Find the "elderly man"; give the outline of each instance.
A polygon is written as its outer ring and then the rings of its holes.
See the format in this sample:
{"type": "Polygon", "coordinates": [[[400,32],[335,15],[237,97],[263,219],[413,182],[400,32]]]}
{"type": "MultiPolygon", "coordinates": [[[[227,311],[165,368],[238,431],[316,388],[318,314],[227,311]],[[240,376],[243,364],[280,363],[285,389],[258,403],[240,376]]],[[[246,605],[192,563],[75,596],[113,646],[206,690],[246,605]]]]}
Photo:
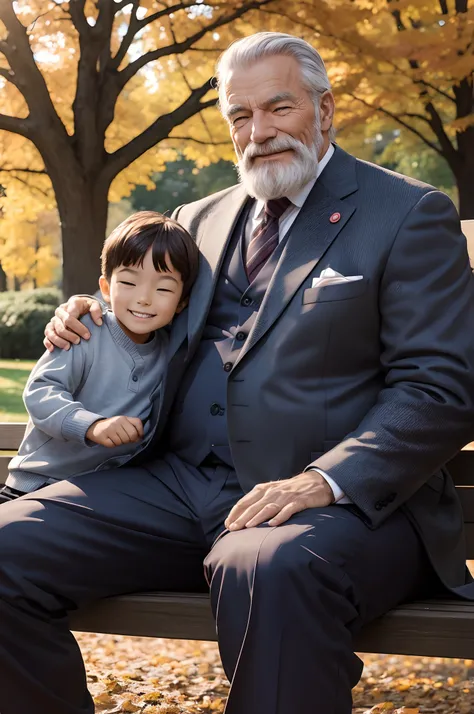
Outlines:
{"type": "MultiPolygon", "coordinates": [[[[50,486],[0,507],[0,709],[3,714],[89,714],[93,709],[78,648],[68,630],[67,611],[99,597],[137,590],[202,590],[202,561],[210,587],[222,659],[231,687],[225,714],[350,714],[352,689],[363,667],[353,652],[352,636],[364,624],[406,599],[463,586],[466,577],[461,512],[445,464],[474,434],[474,285],[456,211],[448,198],[431,187],[357,160],[331,143],[334,103],[323,62],[317,52],[301,39],[277,33],[260,33],[234,43],[222,56],[218,69],[221,109],[228,122],[238,159],[241,185],[176,210],[176,216],[196,238],[202,253],[200,273],[188,307],[172,326],[167,386],[139,458],[131,463],[50,486]]],[[[47,330],[47,347],[87,336],[77,317],[90,309],[98,323],[101,309],[93,300],[76,297],[60,308],[47,330]]]]}

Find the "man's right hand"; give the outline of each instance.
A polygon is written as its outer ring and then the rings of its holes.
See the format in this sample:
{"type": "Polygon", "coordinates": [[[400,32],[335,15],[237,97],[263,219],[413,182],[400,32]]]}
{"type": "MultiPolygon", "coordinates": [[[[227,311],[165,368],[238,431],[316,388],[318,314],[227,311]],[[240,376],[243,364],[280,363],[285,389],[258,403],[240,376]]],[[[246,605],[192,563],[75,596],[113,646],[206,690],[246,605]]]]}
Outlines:
{"type": "Polygon", "coordinates": [[[84,324],[80,322],[79,317],[90,312],[93,321],[98,325],[102,325],[102,309],[100,304],[96,299],[85,297],[72,297],[56,309],[54,317],[49,321],[45,328],[45,337],[43,344],[49,352],[52,352],[55,346],[65,350],[70,348],[71,343],[78,344],[81,338],[85,339],[89,339],[90,333],[84,324]]]}
{"type": "Polygon", "coordinates": [[[86,439],[101,445],[112,448],[124,444],[136,442],[142,439],[144,434],[142,421],[137,417],[117,416],[112,418],[102,419],[94,422],[88,430],[86,434],[86,439]]]}

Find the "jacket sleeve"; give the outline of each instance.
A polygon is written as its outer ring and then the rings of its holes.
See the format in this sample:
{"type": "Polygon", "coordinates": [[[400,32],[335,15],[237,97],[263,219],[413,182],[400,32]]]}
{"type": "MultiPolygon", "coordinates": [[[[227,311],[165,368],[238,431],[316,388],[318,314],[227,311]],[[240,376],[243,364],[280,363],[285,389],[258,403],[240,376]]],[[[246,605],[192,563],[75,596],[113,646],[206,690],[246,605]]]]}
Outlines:
{"type": "Polygon", "coordinates": [[[381,367],[385,375],[385,384],[375,404],[355,430],[347,435],[341,443],[311,464],[327,473],[360,509],[371,527],[377,527],[406,501],[467,443],[474,438],[474,279],[469,263],[465,238],[462,234],[456,210],[447,196],[437,191],[431,191],[422,197],[403,220],[392,246],[379,287],[381,367]]]}
{"type": "Polygon", "coordinates": [[[43,432],[56,439],[74,441],[89,445],[85,438],[88,429],[96,421],[104,417],[100,414],[88,410],[74,396],[87,376],[92,359],[93,334],[90,341],[83,340],[66,351],[55,348],[52,353],[46,352],[40,359],[34,368],[27,382],[23,396],[25,404],[33,424],[43,432]]]}

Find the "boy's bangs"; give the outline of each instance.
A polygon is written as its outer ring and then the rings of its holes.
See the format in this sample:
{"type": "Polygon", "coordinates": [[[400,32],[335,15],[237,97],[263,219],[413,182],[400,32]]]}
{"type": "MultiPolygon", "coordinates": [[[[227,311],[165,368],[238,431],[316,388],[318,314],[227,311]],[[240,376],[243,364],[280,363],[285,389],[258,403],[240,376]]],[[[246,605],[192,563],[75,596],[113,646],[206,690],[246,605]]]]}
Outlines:
{"type": "Polygon", "coordinates": [[[125,236],[117,247],[118,253],[122,256],[121,264],[127,267],[143,267],[145,256],[149,249],[152,248],[152,259],[155,270],[162,272],[170,272],[170,268],[166,261],[166,243],[162,231],[153,226],[132,236],[125,236]]]}

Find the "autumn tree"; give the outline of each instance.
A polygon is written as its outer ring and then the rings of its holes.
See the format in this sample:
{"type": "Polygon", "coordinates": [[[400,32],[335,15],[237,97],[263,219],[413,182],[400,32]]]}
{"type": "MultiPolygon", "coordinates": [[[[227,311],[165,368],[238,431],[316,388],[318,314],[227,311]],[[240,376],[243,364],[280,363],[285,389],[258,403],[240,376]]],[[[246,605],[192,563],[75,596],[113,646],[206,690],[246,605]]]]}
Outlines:
{"type": "Polygon", "coordinates": [[[0,0],[0,72],[2,104],[0,130],[13,134],[24,142],[9,165],[0,164],[0,169],[21,180],[37,178],[46,173],[52,185],[61,221],[63,252],[63,285],[65,294],[96,289],[98,258],[106,228],[108,197],[122,197],[136,181],[128,171],[141,158],[142,179],[175,156],[174,147],[183,148],[185,139],[192,138],[201,155],[218,158],[228,141],[223,125],[215,126],[216,94],[211,85],[213,68],[220,44],[252,31],[244,20],[255,16],[272,0],[224,0],[204,4],[198,0],[69,0],[0,0]],[[22,151],[27,151],[27,162],[21,163],[22,151]],[[161,153],[149,153],[158,144],[161,153]],[[190,121],[197,117],[194,127],[190,121]]]}
{"type": "Polygon", "coordinates": [[[409,133],[446,161],[456,180],[462,218],[474,218],[474,114],[473,110],[474,28],[474,0],[216,0],[69,0],[0,0],[0,139],[8,137],[8,150],[0,152],[0,180],[8,186],[17,181],[56,199],[62,226],[64,293],[96,289],[98,257],[105,232],[108,200],[117,201],[139,184],[154,185],[150,178],[181,153],[201,165],[233,156],[225,124],[218,116],[211,79],[218,54],[234,39],[262,29],[288,31],[306,38],[324,57],[336,95],[339,142],[369,159],[366,141],[380,129],[399,127],[403,136],[409,133]]]}
{"type": "Polygon", "coordinates": [[[297,7],[287,6],[283,13],[299,33],[320,49],[326,61],[337,99],[339,138],[354,147],[354,137],[360,142],[380,129],[381,125],[402,129],[402,135],[412,134],[446,161],[455,178],[458,192],[461,218],[474,219],[474,0],[320,0],[316,3],[303,2],[297,7]]]}

